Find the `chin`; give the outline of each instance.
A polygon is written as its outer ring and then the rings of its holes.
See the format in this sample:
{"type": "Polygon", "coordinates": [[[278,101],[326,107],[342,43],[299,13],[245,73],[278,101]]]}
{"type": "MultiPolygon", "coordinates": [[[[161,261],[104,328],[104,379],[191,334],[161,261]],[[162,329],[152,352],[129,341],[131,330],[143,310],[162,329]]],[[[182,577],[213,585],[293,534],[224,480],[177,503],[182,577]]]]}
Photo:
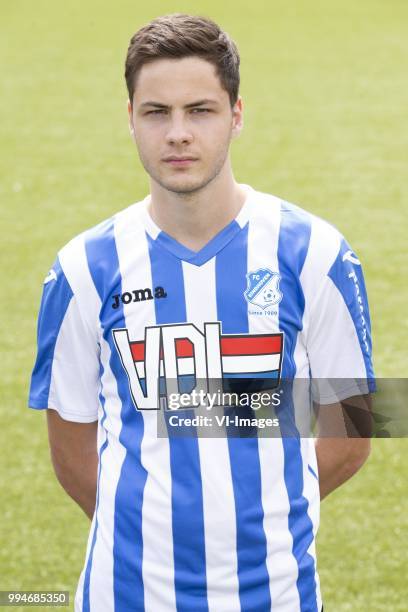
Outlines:
{"type": "Polygon", "coordinates": [[[203,188],[208,182],[208,181],[202,179],[186,178],[179,177],[175,177],[175,180],[168,180],[160,181],[161,186],[170,191],[176,193],[191,193],[198,190],[203,188]]]}

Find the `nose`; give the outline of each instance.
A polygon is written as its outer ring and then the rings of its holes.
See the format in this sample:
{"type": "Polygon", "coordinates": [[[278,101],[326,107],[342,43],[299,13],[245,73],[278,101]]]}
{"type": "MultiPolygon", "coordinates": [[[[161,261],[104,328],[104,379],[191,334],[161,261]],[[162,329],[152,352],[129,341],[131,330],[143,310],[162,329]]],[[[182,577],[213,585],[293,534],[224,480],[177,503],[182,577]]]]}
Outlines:
{"type": "Polygon", "coordinates": [[[166,139],[167,143],[172,145],[183,144],[183,145],[191,143],[194,138],[184,117],[174,115],[171,119],[169,127],[166,135],[166,139]]]}

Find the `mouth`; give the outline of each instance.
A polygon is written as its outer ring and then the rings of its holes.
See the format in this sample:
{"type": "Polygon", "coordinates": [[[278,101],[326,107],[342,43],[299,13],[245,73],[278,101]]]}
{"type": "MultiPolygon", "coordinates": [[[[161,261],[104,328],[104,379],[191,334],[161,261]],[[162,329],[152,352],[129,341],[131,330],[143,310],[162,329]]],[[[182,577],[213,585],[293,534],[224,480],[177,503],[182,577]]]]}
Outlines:
{"type": "Polygon", "coordinates": [[[192,164],[197,161],[198,161],[197,158],[189,157],[183,157],[169,156],[171,157],[164,158],[163,161],[167,164],[171,166],[178,167],[183,167],[188,166],[192,164]]]}

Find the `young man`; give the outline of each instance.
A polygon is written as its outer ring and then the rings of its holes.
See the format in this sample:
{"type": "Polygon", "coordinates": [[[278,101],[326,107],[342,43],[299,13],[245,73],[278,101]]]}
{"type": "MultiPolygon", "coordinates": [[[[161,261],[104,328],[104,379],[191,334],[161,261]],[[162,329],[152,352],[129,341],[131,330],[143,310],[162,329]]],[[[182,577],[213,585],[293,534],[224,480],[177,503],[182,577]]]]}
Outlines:
{"type": "Polygon", "coordinates": [[[369,440],[361,438],[324,438],[324,418],[316,445],[311,438],[285,434],[288,422],[296,423],[299,402],[292,393],[276,412],[282,436],[235,435],[230,426],[223,429],[225,435],[205,434],[193,417],[202,407],[182,407],[170,416],[186,417],[181,435],[170,435],[169,388],[190,392],[199,379],[208,392],[215,380],[233,390],[236,381],[254,391],[277,388],[286,379],[291,391],[299,380],[338,378],[335,391],[322,391],[324,384],[312,386],[313,399],[329,405],[332,420],[341,416],[341,402],[357,392],[352,379],[372,379],[370,325],[361,264],[336,229],[297,207],[235,181],[229,155],[230,143],[242,130],[243,105],[239,94],[239,58],[235,43],[210,20],[180,14],[157,18],[132,37],[126,60],[129,125],[143,165],[150,178],[150,195],[72,241],[62,249],[45,282],[38,332],[38,355],[32,378],[30,407],[47,410],[52,460],[60,483],[92,520],[84,568],[77,588],[76,611],[229,612],[320,612],[322,607],[314,543],[319,520],[319,500],[354,474],[369,456],[369,440]]]}

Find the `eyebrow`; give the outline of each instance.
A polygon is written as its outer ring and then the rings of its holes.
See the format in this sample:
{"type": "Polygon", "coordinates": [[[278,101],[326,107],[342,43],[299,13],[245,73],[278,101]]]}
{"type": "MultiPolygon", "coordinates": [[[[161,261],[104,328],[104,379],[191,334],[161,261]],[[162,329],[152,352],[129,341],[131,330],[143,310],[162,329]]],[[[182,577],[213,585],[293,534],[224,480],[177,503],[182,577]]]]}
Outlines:
{"type": "MultiPolygon", "coordinates": [[[[184,105],[185,106],[182,108],[188,109],[194,107],[211,104],[216,105],[217,101],[209,99],[203,99],[184,105]]],[[[158,102],[152,101],[146,101],[140,105],[140,109],[148,106],[151,107],[161,108],[166,109],[170,108],[169,106],[158,102]]]]}

